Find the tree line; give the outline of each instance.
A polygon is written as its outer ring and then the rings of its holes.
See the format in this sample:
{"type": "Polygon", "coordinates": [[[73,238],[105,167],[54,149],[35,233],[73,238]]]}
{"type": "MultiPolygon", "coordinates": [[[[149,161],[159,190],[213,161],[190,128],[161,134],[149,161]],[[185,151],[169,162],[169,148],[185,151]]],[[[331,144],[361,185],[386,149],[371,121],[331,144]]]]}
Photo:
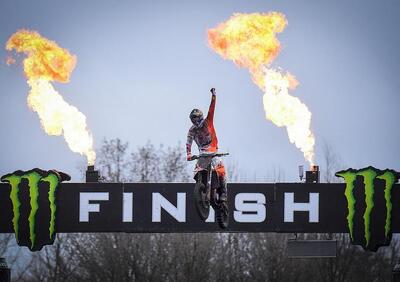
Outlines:
{"type": "MultiPolygon", "coordinates": [[[[295,235],[289,234],[236,233],[155,234],[99,233],[101,234],[58,234],[54,245],[45,247],[42,251],[32,254],[19,251],[11,235],[2,235],[0,242],[0,254],[6,257],[13,270],[13,281],[299,281],[390,281],[392,269],[396,262],[400,246],[397,240],[393,240],[390,247],[382,248],[376,253],[365,252],[358,246],[351,245],[347,234],[299,234],[301,238],[312,239],[334,239],[338,241],[337,257],[326,259],[290,259],[285,256],[286,241],[295,235]]],[[[192,182],[184,154],[184,149],[179,145],[172,147],[156,146],[149,142],[130,152],[128,143],[118,139],[104,140],[98,151],[98,160],[97,165],[103,182],[192,182]]],[[[334,181],[332,172],[338,168],[340,160],[335,154],[331,146],[324,146],[324,181],[329,182],[334,181]]],[[[238,173],[231,167],[230,172],[237,177],[238,173]]]]}

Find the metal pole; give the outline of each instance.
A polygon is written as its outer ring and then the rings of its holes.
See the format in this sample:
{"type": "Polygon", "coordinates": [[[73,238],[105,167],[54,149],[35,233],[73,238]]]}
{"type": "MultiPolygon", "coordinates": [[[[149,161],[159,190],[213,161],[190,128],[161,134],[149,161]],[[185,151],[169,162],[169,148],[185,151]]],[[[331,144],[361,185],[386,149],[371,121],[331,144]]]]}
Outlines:
{"type": "Polygon", "coordinates": [[[0,282],[10,282],[11,280],[11,270],[8,266],[6,262],[5,258],[0,258],[0,282]]]}

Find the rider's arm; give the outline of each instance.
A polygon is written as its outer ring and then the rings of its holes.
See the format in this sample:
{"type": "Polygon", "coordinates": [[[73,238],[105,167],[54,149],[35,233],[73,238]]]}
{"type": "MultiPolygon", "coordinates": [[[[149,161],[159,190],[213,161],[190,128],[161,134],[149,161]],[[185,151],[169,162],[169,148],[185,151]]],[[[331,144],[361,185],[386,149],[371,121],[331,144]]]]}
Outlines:
{"type": "Polygon", "coordinates": [[[209,122],[213,122],[215,107],[216,101],[216,97],[215,92],[211,92],[213,93],[212,96],[210,105],[207,117],[207,121],[209,122]]]}
{"type": "Polygon", "coordinates": [[[191,158],[191,149],[194,138],[194,136],[190,129],[187,136],[186,148],[187,154],[187,159],[190,160],[191,158]]]}

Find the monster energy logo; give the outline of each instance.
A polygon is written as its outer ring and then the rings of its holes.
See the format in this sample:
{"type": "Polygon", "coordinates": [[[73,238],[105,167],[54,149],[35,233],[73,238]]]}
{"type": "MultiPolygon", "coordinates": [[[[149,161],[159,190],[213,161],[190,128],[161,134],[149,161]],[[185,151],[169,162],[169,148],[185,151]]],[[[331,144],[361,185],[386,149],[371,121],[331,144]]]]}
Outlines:
{"type": "Polygon", "coordinates": [[[10,184],[11,188],[10,197],[13,208],[13,217],[12,221],[17,243],[21,245],[26,245],[32,250],[41,249],[44,244],[50,244],[54,242],[55,235],[56,213],[56,191],[59,184],[63,177],[59,174],[65,175],[54,170],[46,171],[36,169],[26,171],[17,171],[11,174],[4,175],[0,180],[10,184]],[[48,191],[47,195],[49,204],[50,215],[49,218],[47,240],[44,242],[38,242],[37,239],[36,229],[37,221],[37,214],[39,210],[39,193],[41,189],[47,189],[48,186],[48,191]],[[21,210],[26,203],[21,203],[21,194],[25,188],[29,190],[29,203],[30,209],[28,218],[29,230],[29,242],[24,242],[25,234],[21,234],[21,229],[27,229],[25,228],[21,228],[25,222],[21,217],[21,210]]]}
{"type": "Polygon", "coordinates": [[[392,206],[392,190],[399,177],[398,173],[392,170],[387,169],[382,171],[372,167],[368,167],[358,170],[350,169],[337,172],[336,176],[344,178],[345,182],[346,182],[345,195],[348,205],[348,211],[347,220],[350,236],[353,243],[360,240],[355,238],[354,229],[354,222],[356,210],[356,204],[357,200],[354,193],[357,185],[357,177],[361,177],[363,181],[365,198],[365,209],[363,214],[364,240],[362,244],[365,249],[375,250],[377,246],[386,245],[391,239],[391,226],[392,222],[391,218],[392,206]],[[386,209],[385,222],[385,235],[384,242],[379,242],[372,246],[371,245],[372,230],[371,229],[371,214],[374,209],[376,196],[374,198],[375,190],[375,183],[380,180],[384,181],[384,197],[386,209]]]}

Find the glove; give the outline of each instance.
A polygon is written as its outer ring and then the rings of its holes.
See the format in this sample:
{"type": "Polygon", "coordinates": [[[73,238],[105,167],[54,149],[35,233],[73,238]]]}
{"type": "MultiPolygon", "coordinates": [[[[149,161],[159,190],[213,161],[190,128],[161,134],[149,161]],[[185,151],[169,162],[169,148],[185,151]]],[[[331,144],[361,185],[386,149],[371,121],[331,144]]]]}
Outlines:
{"type": "Polygon", "coordinates": [[[216,95],[216,91],[215,88],[211,88],[210,93],[211,91],[212,95],[216,95]]]}

